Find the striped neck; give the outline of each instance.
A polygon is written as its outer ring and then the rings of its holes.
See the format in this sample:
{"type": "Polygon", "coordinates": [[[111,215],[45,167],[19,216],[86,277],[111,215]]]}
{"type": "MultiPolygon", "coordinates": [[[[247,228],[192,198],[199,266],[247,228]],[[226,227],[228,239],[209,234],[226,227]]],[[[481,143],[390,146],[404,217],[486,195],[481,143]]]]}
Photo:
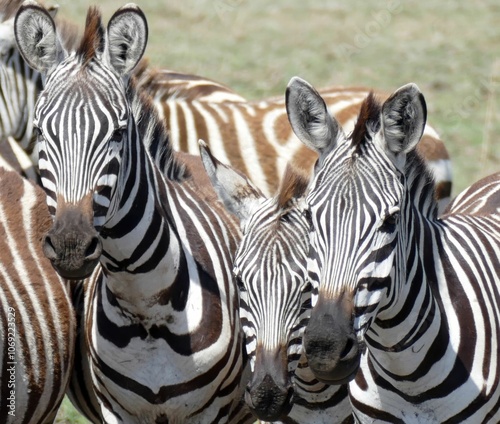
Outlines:
{"type": "Polygon", "coordinates": [[[435,248],[435,241],[441,237],[441,226],[437,219],[437,206],[434,196],[434,189],[418,158],[411,158],[407,168],[406,189],[401,211],[400,234],[396,248],[396,257],[393,269],[392,284],[372,325],[365,335],[365,339],[371,353],[375,355],[378,363],[383,364],[384,369],[405,375],[408,371],[408,364],[415,363],[414,357],[417,351],[423,354],[432,348],[446,347],[449,341],[448,327],[439,290],[439,283],[443,281],[441,263],[435,248]]]}
{"type": "MultiPolygon", "coordinates": [[[[178,237],[168,207],[171,194],[165,177],[146,148],[156,141],[150,137],[168,135],[153,127],[157,124],[154,114],[149,116],[144,125],[136,125],[136,118],[147,112],[147,104],[143,111],[138,108],[140,100],[132,90],[134,112],[130,114],[125,142],[115,191],[110,200],[110,205],[104,226],[101,231],[103,250],[101,261],[108,279],[108,287],[118,298],[129,304],[131,313],[138,306],[137,314],[142,314],[141,308],[148,310],[148,302],[153,300],[177,281],[180,270],[185,262],[178,237]],[[144,299],[143,303],[137,299],[144,299]]],[[[165,172],[176,166],[172,158],[163,156],[158,153],[158,161],[171,164],[165,167],[165,172]]],[[[169,144],[167,138],[163,145],[169,144]]],[[[169,156],[172,152],[162,153],[169,156]]]]}

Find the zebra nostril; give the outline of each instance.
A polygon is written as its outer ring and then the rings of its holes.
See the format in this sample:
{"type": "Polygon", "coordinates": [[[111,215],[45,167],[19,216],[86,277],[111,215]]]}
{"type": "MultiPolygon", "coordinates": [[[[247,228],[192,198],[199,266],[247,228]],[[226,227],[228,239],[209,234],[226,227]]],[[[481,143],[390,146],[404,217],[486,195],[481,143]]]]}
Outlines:
{"type": "Polygon", "coordinates": [[[102,246],[100,240],[98,236],[93,236],[95,237],[92,237],[90,242],[85,251],[85,259],[88,260],[93,260],[98,259],[102,252],[102,246]]]}
{"type": "Polygon", "coordinates": [[[341,353],[340,358],[341,360],[347,358],[354,348],[355,346],[352,339],[348,338],[346,342],[345,346],[342,352],[341,353]]]}
{"type": "Polygon", "coordinates": [[[43,246],[43,251],[45,255],[49,260],[53,261],[57,259],[58,257],[55,247],[52,242],[50,235],[46,235],[44,239],[43,246]]]}

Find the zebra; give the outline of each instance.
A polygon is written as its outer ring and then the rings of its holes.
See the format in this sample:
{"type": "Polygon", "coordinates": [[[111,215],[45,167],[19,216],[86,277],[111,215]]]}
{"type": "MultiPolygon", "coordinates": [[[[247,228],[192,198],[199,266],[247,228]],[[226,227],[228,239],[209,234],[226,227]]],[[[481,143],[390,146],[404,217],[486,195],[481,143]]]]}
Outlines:
{"type": "Polygon", "coordinates": [[[338,122],[331,118],[321,97],[311,85],[295,76],[289,83],[286,94],[287,109],[291,125],[301,141],[320,153],[315,175],[306,199],[310,231],[310,248],[307,268],[309,279],[317,291],[312,300],[313,307],[308,325],[304,332],[303,342],[309,366],[319,380],[329,383],[349,382],[349,395],[356,420],[360,422],[498,422],[500,403],[498,343],[500,311],[500,214],[488,206],[484,214],[450,213],[438,219],[432,177],[415,149],[424,129],[426,118],[426,103],[416,84],[404,85],[383,103],[370,94],[361,107],[360,117],[350,137],[346,137],[338,122]]]}
{"type": "Polygon", "coordinates": [[[301,204],[310,180],[291,166],[287,167],[278,193],[269,199],[245,177],[231,168],[224,165],[212,155],[207,145],[202,142],[201,153],[204,166],[219,196],[228,210],[239,218],[243,235],[235,256],[233,272],[236,277],[240,293],[240,314],[246,339],[246,346],[252,374],[245,393],[246,402],[259,419],[267,421],[281,420],[286,423],[328,423],[353,422],[352,413],[348,398],[347,385],[327,385],[316,380],[308,366],[303,353],[301,340],[310,309],[311,287],[307,280],[306,260],[309,247],[309,224],[302,212],[301,204]]]}
{"type": "MultiPolygon", "coordinates": [[[[220,82],[197,75],[183,73],[173,70],[151,67],[147,60],[143,59],[140,66],[135,69],[134,74],[137,79],[137,83],[138,89],[144,89],[154,97],[154,102],[157,107],[161,107],[161,105],[170,101],[197,101],[209,103],[225,103],[246,102],[245,98],[220,82]]],[[[178,123],[176,121],[171,128],[177,128],[178,123]]]]}
{"type": "Polygon", "coordinates": [[[246,366],[238,310],[238,293],[231,274],[231,262],[240,234],[236,220],[226,212],[212,191],[199,159],[173,154],[164,124],[156,114],[151,98],[135,90],[131,72],[143,55],[148,34],[146,17],[136,5],[129,4],[117,10],[104,30],[98,8],[89,8],[81,45],[69,56],[58,42],[52,17],[34,1],[28,1],[20,8],[15,21],[15,34],[18,47],[26,61],[44,75],[46,84],[36,104],[34,118],[39,147],[39,165],[42,184],[47,194],[47,204],[54,221],[43,242],[44,252],[61,276],[78,279],[86,278],[99,266],[98,275],[86,294],[85,327],[93,385],[101,406],[103,420],[107,422],[192,422],[253,422],[243,400],[246,366]]]}
{"type": "Polygon", "coordinates": [[[73,363],[75,332],[75,322],[71,301],[67,292],[67,283],[59,277],[43,254],[41,242],[44,233],[50,226],[51,219],[46,207],[43,190],[23,178],[16,172],[0,169],[0,231],[2,235],[0,242],[0,365],[0,422],[9,424],[34,423],[52,423],[65,393],[73,363]]]}
{"type": "Polygon", "coordinates": [[[500,172],[497,172],[481,179],[460,193],[453,201],[448,204],[443,213],[443,215],[449,214],[464,213],[468,215],[475,214],[485,214],[500,213],[500,172]]]}

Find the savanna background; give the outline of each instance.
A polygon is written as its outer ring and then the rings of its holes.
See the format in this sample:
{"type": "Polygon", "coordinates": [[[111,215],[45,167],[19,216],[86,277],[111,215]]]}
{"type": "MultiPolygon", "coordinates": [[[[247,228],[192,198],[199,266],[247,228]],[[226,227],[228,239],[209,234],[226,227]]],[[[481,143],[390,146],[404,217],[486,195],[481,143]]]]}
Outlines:
{"type": "MultiPolygon", "coordinates": [[[[478,178],[500,170],[500,2],[496,0],[445,0],[438,2],[429,0],[413,1],[387,0],[287,0],[185,0],[181,1],[136,0],[149,20],[149,42],[146,53],[151,65],[204,76],[222,82],[251,101],[283,94],[290,77],[298,75],[318,88],[334,85],[359,85],[378,88],[391,92],[409,82],[416,82],[426,97],[429,122],[439,133],[451,156],[453,169],[454,196],[478,178]]],[[[59,14],[75,22],[83,29],[87,8],[97,1],[75,0],[59,0],[59,14]]],[[[55,423],[87,423],[66,399],[55,423]]],[[[106,25],[115,10],[127,2],[99,0],[106,25]]]]}

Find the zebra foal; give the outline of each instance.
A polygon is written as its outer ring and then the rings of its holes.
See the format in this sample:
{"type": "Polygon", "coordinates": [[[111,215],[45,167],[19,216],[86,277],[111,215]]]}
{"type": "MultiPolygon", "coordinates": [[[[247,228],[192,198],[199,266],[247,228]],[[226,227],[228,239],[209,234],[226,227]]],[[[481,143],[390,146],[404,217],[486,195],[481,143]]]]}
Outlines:
{"type": "MultiPolygon", "coordinates": [[[[337,122],[330,118],[321,96],[305,81],[294,77],[287,88],[287,107],[291,124],[300,139],[320,154],[316,174],[306,199],[310,219],[311,231],[308,271],[311,281],[318,291],[303,341],[309,365],[317,378],[328,383],[349,382],[349,393],[355,417],[360,422],[493,422],[500,420],[500,402],[498,342],[500,322],[500,215],[496,207],[473,207],[461,214],[458,205],[439,220],[431,176],[415,150],[425,126],[426,108],[423,96],[413,83],[402,87],[382,104],[370,95],[362,105],[360,117],[351,136],[347,138],[337,122]]],[[[489,192],[498,193],[498,177],[489,192]]]]}
{"type": "Polygon", "coordinates": [[[43,191],[14,172],[0,169],[0,286],[0,422],[16,424],[52,423],[64,396],[72,368],[75,337],[75,321],[72,307],[65,283],[57,274],[43,254],[41,240],[50,225],[50,216],[47,211],[43,191]]]}
{"type": "Polygon", "coordinates": [[[235,256],[233,272],[237,280],[240,292],[240,312],[252,374],[246,389],[245,400],[254,414],[261,420],[270,421],[280,420],[285,423],[344,423],[353,422],[352,411],[348,400],[347,385],[326,385],[315,378],[308,366],[303,353],[301,339],[310,311],[311,287],[307,280],[306,262],[309,246],[309,224],[300,207],[309,181],[291,167],[287,168],[278,192],[273,198],[267,198],[247,179],[212,156],[207,146],[202,144],[201,154],[205,168],[219,196],[229,211],[238,216],[243,235],[235,256]]]}
{"type": "Polygon", "coordinates": [[[29,0],[23,4],[16,17],[15,34],[19,49],[27,61],[44,75],[46,83],[35,108],[34,118],[40,155],[40,175],[54,223],[44,239],[44,251],[60,274],[73,279],[85,278],[96,270],[86,297],[85,331],[93,386],[101,407],[103,420],[110,423],[196,423],[251,422],[252,418],[242,399],[245,365],[238,311],[238,294],[231,275],[232,258],[240,236],[236,221],[219,204],[198,158],[179,156],[171,148],[165,126],[156,113],[150,98],[137,91],[131,72],[143,56],[148,34],[146,17],[136,5],[129,4],[116,11],[105,30],[98,10],[90,7],[81,44],[69,55],[58,42],[53,21],[44,8],[29,0]]]}

